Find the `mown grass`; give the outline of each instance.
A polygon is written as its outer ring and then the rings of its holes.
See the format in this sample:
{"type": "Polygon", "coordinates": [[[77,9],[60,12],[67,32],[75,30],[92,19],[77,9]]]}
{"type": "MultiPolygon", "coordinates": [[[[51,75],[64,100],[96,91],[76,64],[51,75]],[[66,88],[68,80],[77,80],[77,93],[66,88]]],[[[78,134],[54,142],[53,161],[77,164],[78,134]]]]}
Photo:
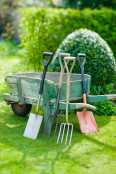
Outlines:
{"type": "MultiPolygon", "coordinates": [[[[52,141],[55,125],[54,125],[52,129],[52,133],[50,136],[49,141],[46,142],[47,134],[42,141],[42,136],[44,128],[43,121],[41,126],[40,131],[36,140],[34,140],[24,137],[23,134],[29,117],[20,117],[15,115],[12,110],[10,105],[6,105],[5,101],[3,99],[3,93],[11,93],[3,80],[5,75],[12,73],[15,69],[15,72],[21,71],[18,65],[16,65],[20,63],[20,59],[14,56],[9,57],[0,58],[0,62],[1,66],[0,73],[2,78],[0,85],[0,174],[34,174],[64,174],[68,173],[73,174],[99,174],[97,173],[108,174],[108,173],[115,174],[116,172],[116,116],[95,116],[95,119],[98,125],[99,129],[99,133],[85,134],[81,134],[78,121],[76,114],[69,114],[69,122],[74,124],[74,128],[71,146],[58,143],[60,144],[56,144],[58,132],[56,136],[55,141],[52,141]]],[[[39,114],[43,116],[43,110],[39,108],[39,114]]],[[[35,107],[34,105],[31,112],[34,113],[35,111],[35,107]]]]}

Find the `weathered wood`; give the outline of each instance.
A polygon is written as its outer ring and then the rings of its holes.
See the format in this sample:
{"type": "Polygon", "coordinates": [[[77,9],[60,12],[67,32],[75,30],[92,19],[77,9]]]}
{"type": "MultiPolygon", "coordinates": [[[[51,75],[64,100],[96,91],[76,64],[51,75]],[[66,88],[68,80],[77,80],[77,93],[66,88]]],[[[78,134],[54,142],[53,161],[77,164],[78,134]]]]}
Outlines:
{"type": "MultiPolygon", "coordinates": [[[[69,103],[68,105],[68,109],[71,110],[79,109],[84,108],[90,109],[95,111],[97,108],[96,107],[89,104],[81,103],[69,103]]],[[[66,103],[64,102],[59,102],[59,107],[57,108],[65,110],[66,106],[66,103]]]]}
{"type": "Polygon", "coordinates": [[[87,98],[87,102],[101,102],[107,100],[109,100],[116,99],[116,94],[107,94],[105,95],[88,95],[87,98]]]}
{"type": "Polygon", "coordinates": [[[107,95],[88,95],[87,98],[87,102],[101,102],[107,100],[107,95]]]}
{"type": "Polygon", "coordinates": [[[18,102],[18,96],[14,96],[10,94],[4,93],[3,95],[3,99],[6,101],[14,101],[18,102]]]}
{"type": "Polygon", "coordinates": [[[47,86],[47,85],[46,81],[44,81],[44,85],[42,94],[44,106],[44,127],[48,128],[46,129],[47,133],[49,133],[51,120],[49,118],[48,123],[47,120],[48,116],[51,112],[49,111],[51,111],[50,106],[50,100],[48,91],[47,86]],[[46,125],[47,124],[47,127],[46,125]]]}

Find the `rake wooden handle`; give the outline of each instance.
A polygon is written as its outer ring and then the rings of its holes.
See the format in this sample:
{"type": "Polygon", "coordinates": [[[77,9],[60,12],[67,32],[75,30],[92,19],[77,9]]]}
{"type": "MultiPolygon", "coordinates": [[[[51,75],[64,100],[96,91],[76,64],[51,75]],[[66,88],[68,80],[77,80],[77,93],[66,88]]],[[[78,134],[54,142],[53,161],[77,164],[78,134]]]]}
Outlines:
{"type": "Polygon", "coordinates": [[[67,88],[66,97],[66,101],[69,101],[70,97],[70,85],[71,73],[73,69],[75,62],[76,57],[66,57],[65,56],[64,61],[66,67],[67,73],[67,88]],[[71,67],[70,72],[69,70],[67,64],[68,66],[68,63],[70,60],[74,62],[73,63],[71,67]]]}
{"type": "Polygon", "coordinates": [[[59,81],[59,88],[63,87],[62,86],[63,78],[65,67],[64,65],[64,68],[61,60],[61,57],[67,57],[71,55],[68,53],[60,53],[59,58],[59,59],[61,70],[59,81]]]}

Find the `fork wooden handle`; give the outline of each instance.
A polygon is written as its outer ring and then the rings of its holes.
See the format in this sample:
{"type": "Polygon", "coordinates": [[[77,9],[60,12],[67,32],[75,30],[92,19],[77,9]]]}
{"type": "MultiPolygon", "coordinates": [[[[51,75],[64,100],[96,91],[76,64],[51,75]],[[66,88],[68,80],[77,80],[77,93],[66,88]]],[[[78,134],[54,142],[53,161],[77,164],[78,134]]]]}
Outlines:
{"type": "Polygon", "coordinates": [[[70,97],[70,85],[71,73],[73,69],[75,62],[76,57],[66,57],[65,56],[64,61],[66,67],[67,73],[67,86],[66,97],[66,101],[69,101],[70,97]],[[69,72],[68,65],[67,67],[69,61],[73,61],[72,65],[70,69],[70,70],[69,72]]]}

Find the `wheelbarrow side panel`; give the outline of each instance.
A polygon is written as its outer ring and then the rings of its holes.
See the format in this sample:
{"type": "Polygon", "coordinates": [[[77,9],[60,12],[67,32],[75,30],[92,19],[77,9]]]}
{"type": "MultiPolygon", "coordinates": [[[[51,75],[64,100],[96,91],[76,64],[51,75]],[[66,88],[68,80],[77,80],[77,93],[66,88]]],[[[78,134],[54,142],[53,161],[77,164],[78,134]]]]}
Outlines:
{"type": "Polygon", "coordinates": [[[18,95],[17,82],[17,80],[18,82],[17,77],[13,76],[6,76],[5,79],[5,81],[8,87],[11,91],[12,95],[15,95],[13,96],[18,95]]]}

